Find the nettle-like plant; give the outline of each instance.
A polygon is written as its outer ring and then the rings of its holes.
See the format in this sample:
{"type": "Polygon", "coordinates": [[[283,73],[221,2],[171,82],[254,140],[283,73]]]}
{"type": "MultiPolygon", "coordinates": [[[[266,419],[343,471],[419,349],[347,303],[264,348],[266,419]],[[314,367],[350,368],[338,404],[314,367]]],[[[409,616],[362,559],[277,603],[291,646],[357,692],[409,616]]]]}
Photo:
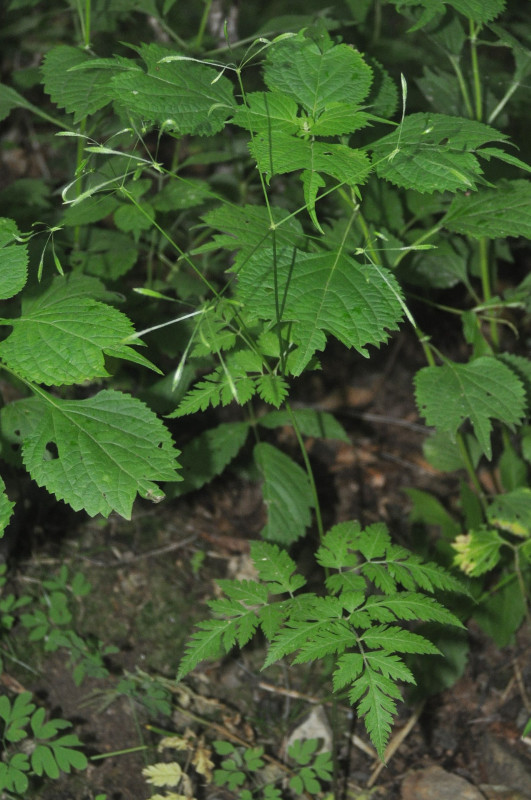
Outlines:
{"type": "MultiPolygon", "coordinates": [[[[163,399],[169,417],[178,418],[234,403],[247,409],[247,417],[210,428],[183,448],[183,479],[172,494],[198,488],[225,469],[254,434],[253,455],[268,512],[262,538],[287,546],[303,536],[314,518],[320,541],[316,560],[328,573],[323,596],[299,592],[305,582],[288,555],[274,544],[252,545],[259,582],[222,582],[227,599],[213,602],[215,616],[191,641],[181,675],[205,658],[247,643],[259,626],[269,643],[266,665],[293,653],[300,662],[332,657],[335,689],[347,688],[382,756],[402,681],[414,680],[400,654],[436,652],[434,646],[408,626],[416,620],[461,624],[429,592],[459,588],[447,572],[393,545],[383,524],[362,531],[353,521],[324,531],[315,482],[303,436],[346,437],[331,415],[291,408],[290,385],[302,374],[319,367],[319,356],[330,337],[366,356],[406,319],[417,335],[428,363],[414,378],[419,412],[436,430],[429,452],[442,468],[466,468],[473,488],[462,489],[467,528],[480,537],[493,526],[525,537],[531,495],[526,487],[530,439],[523,423],[529,411],[531,372],[526,357],[503,351],[504,313],[529,304],[529,280],[497,296],[495,260],[510,253],[501,239],[529,235],[529,167],[508,150],[509,136],[491,125],[511,97],[482,96],[478,33],[484,29],[488,45],[509,47],[515,58],[515,82],[525,76],[530,53],[493,23],[503,3],[425,2],[399,3],[418,28],[424,26],[450,60],[464,107],[408,113],[408,84],[403,76],[399,87],[380,63],[347,44],[334,42],[323,26],[257,40],[238,58],[200,58],[192,47],[145,43],[132,48],[136,56],[95,57],[90,51],[64,45],[47,52],[42,69],[45,92],[71,117],[54,121],[78,142],[77,172],[62,194],[68,208],[52,227],[56,267],[68,264],[71,273],[41,283],[41,264],[27,286],[27,238],[10,219],[2,221],[0,267],[3,299],[22,298],[0,322],[10,330],[0,344],[1,366],[25,396],[3,407],[1,416],[5,458],[20,457],[34,481],[88,514],[118,512],[128,517],[136,493],[159,500],[157,482],[176,480],[176,453],[166,428],[141,401],[110,387],[93,394],[90,385],[109,378],[117,363],[153,366],[132,346],[151,336],[173,368],[151,393],[163,399]],[[457,364],[432,344],[416,324],[406,293],[412,286],[432,289],[463,284],[468,298],[459,313],[471,358],[457,364]],[[146,302],[142,310],[131,302],[131,312],[145,318],[146,330],[137,334],[105,283],[122,282],[139,258],[148,276],[138,290],[146,302]],[[303,466],[264,438],[263,432],[289,423],[294,429],[303,466]],[[477,476],[478,461],[497,458],[507,493],[488,495],[477,476]],[[175,317],[161,321],[168,300],[179,304],[175,317]],[[211,164],[232,164],[234,180],[211,164]],[[499,177],[499,167],[518,177],[499,177]],[[462,66],[469,48],[470,71],[462,66]]],[[[8,108],[27,104],[11,88],[0,95],[8,108]]],[[[478,563],[475,555],[458,540],[461,564],[478,563]]],[[[436,81],[431,72],[419,85],[431,93],[436,81]]],[[[526,565],[518,564],[519,587],[524,590],[526,565]]],[[[3,521],[9,517],[11,504],[3,495],[3,521]]],[[[529,547],[514,549],[528,561],[529,547]]]]}

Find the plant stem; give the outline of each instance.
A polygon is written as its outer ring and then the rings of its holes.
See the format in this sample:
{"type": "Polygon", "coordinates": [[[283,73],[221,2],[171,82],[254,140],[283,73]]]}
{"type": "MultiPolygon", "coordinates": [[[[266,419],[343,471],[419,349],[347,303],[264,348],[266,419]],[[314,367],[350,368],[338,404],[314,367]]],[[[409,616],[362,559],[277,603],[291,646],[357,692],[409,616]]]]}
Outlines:
{"type": "Polygon", "coordinates": [[[285,401],[285,407],[287,411],[297,439],[305,466],[309,481],[315,509],[316,522],[320,541],[324,540],[324,528],[321,511],[314,475],[297,420],[289,402],[285,401]]]}
{"type": "Polygon", "coordinates": [[[469,22],[471,53],[474,92],[475,108],[475,114],[477,121],[482,121],[482,92],[480,74],[477,53],[477,35],[481,26],[477,25],[471,18],[469,22]]]}
{"type": "MultiPolygon", "coordinates": [[[[478,242],[478,252],[481,280],[483,300],[486,304],[492,299],[492,281],[491,270],[489,262],[488,243],[486,237],[481,237],[478,242]]],[[[490,319],[490,331],[493,348],[497,350],[499,346],[499,339],[498,324],[496,320],[490,319]]]]}
{"type": "Polygon", "coordinates": [[[468,90],[459,62],[459,57],[450,54],[449,59],[451,64],[455,72],[468,115],[471,119],[474,115],[474,113],[468,90]]]}
{"type": "Polygon", "coordinates": [[[514,547],[514,567],[522,597],[524,604],[525,616],[531,630],[531,616],[527,596],[527,591],[520,565],[520,547],[514,547]]]}
{"type": "Polygon", "coordinates": [[[459,431],[456,435],[456,442],[467,473],[472,484],[473,485],[484,512],[486,512],[487,506],[485,496],[474,469],[466,443],[462,434],[459,431]]]}
{"type": "Polygon", "coordinates": [[[195,49],[200,50],[202,45],[204,34],[208,20],[209,15],[211,10],[212,0],[205,0],[205,4],[199,27],[195,42],[195,49]]]}

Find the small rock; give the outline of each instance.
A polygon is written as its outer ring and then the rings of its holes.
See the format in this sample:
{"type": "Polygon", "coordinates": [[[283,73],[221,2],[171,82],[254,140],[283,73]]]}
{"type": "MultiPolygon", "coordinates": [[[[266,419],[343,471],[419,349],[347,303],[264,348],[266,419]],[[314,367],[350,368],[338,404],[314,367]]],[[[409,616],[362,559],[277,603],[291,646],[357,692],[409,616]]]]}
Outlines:
{"type": "Polygon", "coordinates": [[[408,773],[402,783],[401,800],[457,800],[484,800],[484,795],[476,788],[461,777],[448,772],[438,766],[432,766],[428,768],[408,773]]]}

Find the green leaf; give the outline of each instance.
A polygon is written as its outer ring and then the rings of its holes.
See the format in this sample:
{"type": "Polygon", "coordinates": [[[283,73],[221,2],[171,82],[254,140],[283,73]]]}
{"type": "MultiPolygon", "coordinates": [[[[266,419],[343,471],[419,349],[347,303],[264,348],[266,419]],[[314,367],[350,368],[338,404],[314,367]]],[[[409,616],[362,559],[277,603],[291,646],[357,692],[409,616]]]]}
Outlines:
{"type": "Polygon", "coordinates": [[[417,22],[410,30],[416,30],[424,26],[435,16],[441,13],[445,5],[449,5],[458,11],[466,17],[480,23],[485,23],[490,21],[499,15],[505,9],[505,0],[444,0],[444,3],[439,0],[391,0],[391,2],[400,8],[404,7],[422,7],[423,9],[417,22]]]}
{"type": "Polygon", "coordinates": [[[416,620],[431,621],[463,627],[462,623],[449,611],[443,606],[432,598],[421,593],[409,592],[400,592],[392,596],[372,595],[367,598],[364,609],[374,621],[385,623],[400,620],[416,620]]]}
{"type": "Polygon", "coordinates": [[[290,458],[276,448],[266,443],[260,443],[254,447],[254,459],[263,479],[262,495],[268,511],[267,522],[261,535],[268,540],[290,544],[304,535],[311,521],[311,510],[313,506],[313,498],[309,481],[305,471],[290,458]]]}
{"type": "Polygon", "coordinates": [[[490,505],[487,511],[487,516],[490,524],[494,525],[519,537],[527,537],[531,536],[531,489],[526,487],[521,487],[511,491],[497,496],[490,505]]]}
{"type": "Polygon", "coordinates": [[[129,520],[136,493],[156,501],[164,496],[154,481],[172,481],[178,479],[175,472],[178,452],[174,448],[170,435],[160,420],[141,401],[116,391],[105,390],[88,399],[67,401],[45,395],[46,399],[40,397],[25,403],[38,422],[36,430],[23,440],[23,461],[36,483],[68,503],[76,510],[85,509],[90,516],[100,513],[106,517],[113,509],[129,520]]]}
{"type": "Polygon", "coordinates": [[[482,172],[475,152],[488,141],[504,141],[508,136],[480,122],[440,114],[416,113],[405,117],[397,130],[368,146],[373,152],[373,160],[378,176],[401,187],[427,193],[433,192],[474,190],[482,172]]]}
{"type": "Polygon", "coordinates": [[[289,386],[287,382],[281,375],[275,374],[266,374],[257,378],[256,384],[258,393],[263,401],[278,408],[284,401],[288,395],[289,391],[289,386]]]}
{"type": "Polygon", "coordinates": [[[507,646],[513,639],[514,635],[524,620],[526,612],[526,603],[515,575],[514,579],[504,585],[497,587],[495,592],[489,595],[474,611],[473,616],[483,631],[492,638],[498,647],[502,648],[507,646]]]}
{"type": "Polygon", "coordinates": [[[461,195],[454,198],[442,224],[450,230],[478,238],[485,237],[493,239],[511,236],[523,236],[531,239],[531,182],[524,180],[502,181],[495,188],[483,188],[475,195],[461,195]]]}
{"type": "Polygon", "coordinates": [[[120,232],[112,230],[105,230],[93,227],[90,231],[88,240],[83,250],[72,255],[72,264],[76,269],[111,280],[118,279],[132,268],[138,259],[138,249],[133,238],[120,232]]]}
{"type": "Polygon", "coordinates": [[[291,134],[295,133],[300,129],[301,121],[297,115],[298,107],[294,100],[280,92],[254,92],[246,95],[246,104],[238,107],[231,121],[234,124],[251,131],[262,132],[273,130],[291,134]]]}
{"type": "Polygon", "coordinates": [[[26,244],[17,243],[20,233],[15,222],[8,218],[0,218],[0,299],[7,299],[17,294],[26,285],[28,262],[29,258],[26,244]]]}
{"type": "Polygon", "coordinates": [[[460,532],[461,528],[460,524],[454,519],[451,516],[438,500],[430,493],[415,489],[407,489],[404,490],[411,500],[413,505],[410,514],[410,522],[419,522],[424,524],[440,526],[446,539],[452,539],[460,532]]]}
{"type": "Polygon", "coordinates": [[[190,491],[198,489],[221,473],[235,457],[243,446],[247,438],[249,427],[245,422],[224,423],[201,434],[184,447],[180,458],[183,480],[172,490],[173,496],[180,496],[190,491]]]}
{"type": "MultiPolygon", "coordinates": [[[[282,174],[303,170],[311,174],[322,173],[350,186],[354,187],[364,183],[371,170],[369,159],[363,151],[350,148],[341,144],[332,144],[316,141],[299,139],[284,133],[274,132],[257,134],[249,144],[249,149],[259,169],[266,176],[268,183],[272,175],[282,174]]],[[[309,180],[307,176],[304,180],[308,184],[309,180]]]]}
{"type": "Polygon", "coordinates": [[[298,574],[294,574],[296,570],[296,565],[286,551],[272,544],[254,540],[250,545],[251,557],[261,580],[267,583],[271,594],[287,593],[291,594],[306,584],[305,578],[298,574]]]}
{"type": "Polygon", "coordinates": [[[325,535],[319,548],[316,553],[316,560],[321,566],[343,570],[349,567],[355,566],[360,562],[356,552],[358,539],[361,529],[358,522],[350,521],[335,524],[325,535]]]}
{"type": "Polygon", "coordinates": [[[484,529],[472,530],[467,534],[457,536],[452,546],[456,554],[454,558],[454,564],[460,568],[464,573],[472,577],[477,577],[492,569],[499,563],[500,557],[499,553],[501,548],[505,543],[503,539],[495,530],[484,529]]]}
{"type": "Polygon", "coordinates": [[[368,630],[363,632],[360,637],[366,647],[372,649],[377,650],[382,649],[388,652],[438,654],[439,650],[429,641],[425,637],[407,630],[394,626],[381,625],[381,626],[372,627],[368,630]]]}
{"type": "MultiPolygon", "coordinates": [[[[293,410],[293,414],[301,433],[305,436],[320,438],[335,439],[348,443],[350,439],[342,425],[337,421],[333,415],[327,412],[317,411],[308,408],[293,410]]],[[[271,411],[257,419],[258,424],[266,428],[271,429],[278,427],[291,426],[291,418],[287,411],[271,411]]]]}
{"type": "MultiPolygon", "coordinates": [[[[327,331],[349,347],[354,347],[363,355],[368,356],[367,344],[377,345],[387,339],[387,330],[395,329],[402,315],[401,294],[394,277],[382,268],[375,269],[371,264],[361,264],[341,252],[307,254],[290,251],[277,252],[276,275],[283,311],[283,320],[293,320],[292,338],[300,347],[294,355],[293,371],[296,376],[303,371],[316,351],[324,349],[327,331]]],[[[265,250],[252,256],[240,273],[237,295],[261,319],[276,320],[275,288],[275,271],[270,267],[274,260],[272,251],[265,250]]]]}
{"type": "Polygon", "coordinates": [[[395,699],[401,699],[400,692],[392,680],[384,676],[366,664],[363,674],[357,679],[349,693],[349,698],[352,704],[357,703],[357,710],[359,715],[364,717],[364,723],[372,743],[375,747],[380,758],[384,759],[386,745],[390,735],[393,716],[397,713],[395,699]]]}
{"type": "Polygon", "coordinates": [[[492,427],[490,419],[497,419],[509,425],[520,423],[525,412],[525,394],[522,384],[511,370],[500,361],[492,357],[484,356],[464,365],[448,361],[441,367],[425,367],[415,375],[416,398],[420,412],[428,424],[448,433],[454,441],[457,432],[466,419],[470,419],[479,442],[488,460],[492,454],[490,435],[492,427]]]}
{"type": "Polygon", "coordinates": [[[44,774],[53,779],[58,779],[60,772],[52,751],[48,745],[45,745],[38,743],[31,755],[31,762],[33,771],[40,776],[44,774]]]}
{"type": "Polygon", "coordinates": [[[3,535],[4,531],[8,524],[11,518],[15,504],[14,502],[10,501],[6,493],[6,488],[4,482],[0,475],[0,539],[3,535]]]}
{"type": "Polygon", "coordinates": [[[181,134],[212,135],[222,129],[227,118],[234,108],[233,89],[231,82],[212,67],[184,58],[177,53],[157,44],[142,44],[137,50],[147,66],[147,72],[143,72],[132,62],[131,71],[122,71],[112,77],[110,84],[116,102],[129,113],[140,117],[143,122],[157,125],[181,134]],[[165,57],[177,60],[164,61],[165,57]]]}
{"type": "Polygon", "coordinates": [[[372,73],[370,68],[364,61],[360,53],[352,47],[344,44],[332,46],[330,40],[324,42],[322,49],[302,32],[297,35],[279,42],[269,49],[264,72],[264,80],[270,89],[281,92],[302,106],[314,119],[332,103],[340,102],[355,106],[364,101],[369,91],[372,80],[372,73]]]}
{"type": "Polygon", "coordinates": [[[29,782],[25,772],[29,771],[30,766],[28,756],[24,753],[16,753],[9,759],[8,763],[0,762],[0,788],[15,792],[23,796],[26,792],[29,786],[29,782]]]}
{"type": "Polygon", "coordinates": [[[199,622],[197,628],[188,641],[186,647],[186,651],[180,663],[177,680],[181,679],[191,671],[202,661],[208,659],[216,659],[225,651],[224,644],[224,636],[234,630],[234,620],[217,619],[199,622]]]}
{"type": "Polygon", "coordinates": [[[0,344],[0,355],[7,365],[24,378],[34,382],[57,386],[71,384],[109,375],[105,365],[105,354],[124,346],[121,342],[135,332],[128,318],[115,308],[86,297],[79,297],[75,291],[71,292],[69,278],[55,278],[51,286],[40,294],[23,302],[21,317],[3,321],[12,326],[14,331],[0,344]]]}
{"type": "Polygon", "coordinates": [[[74,114],[74,124],[79,122],[111,102],[113,96],[109,82],[109,74],[103,70],[77,71],[70,68],[90,61],[90,57],[79,48],[63,45],[54,48],[46,53],[42,67],[45,91],[50,95],[54,103],[68,112],[74,114]]]}

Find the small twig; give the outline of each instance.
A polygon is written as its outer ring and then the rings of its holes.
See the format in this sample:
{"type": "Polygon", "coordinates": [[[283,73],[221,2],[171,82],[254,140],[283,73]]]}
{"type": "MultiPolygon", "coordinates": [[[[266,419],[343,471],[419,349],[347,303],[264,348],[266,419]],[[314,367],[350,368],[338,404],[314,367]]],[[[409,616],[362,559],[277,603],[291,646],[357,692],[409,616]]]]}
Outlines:
{"type": "Polygon", "coordinates": [[[520,693],[521,698],[524,706],[528,714],[531,714],[531,703],[528,696],[525,686],[520,666],[516,657],[513,662],[513,666],[515,677],[520,693]]]}

